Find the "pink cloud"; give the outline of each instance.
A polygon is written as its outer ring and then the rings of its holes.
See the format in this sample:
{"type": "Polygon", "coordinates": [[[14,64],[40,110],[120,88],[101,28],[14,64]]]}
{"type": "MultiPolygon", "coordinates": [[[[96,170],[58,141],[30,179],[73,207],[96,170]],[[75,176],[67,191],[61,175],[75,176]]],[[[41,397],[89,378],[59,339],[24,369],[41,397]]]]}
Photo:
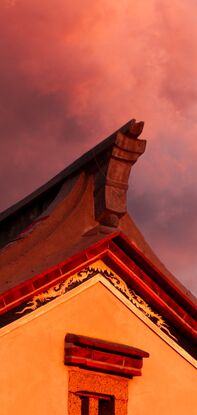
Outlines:
{"type": "MultiPolygon", "coordinates": [[[[196,273],[195,244],[193,233],[197,230],[195,206],[196,200],[196,162],[197,150],[196,137],[197,129],[195,121],[197,106],[197,52],[196,48],[197,32],[196,17],[197,1],[163,0],[124,0],[120,3],[109,0],[94,2],[86,0],[76,5],[72,2],[61,0],[2,0],[0,6],[0,97],[1,195],[0,208],[4,209],[33,190],[59,171],[68,163],[133,117],[145,120],[144,136],[148,141],[146,153],[133,170],[129,196],[129,203],[147,239],[161,247],[160,256],[169,259],[169,266],[179,273],[184,259],[184,275],[180,277],[187,283],[187,268],[189,275],[196,273]],[[178,229],[183,232],[184,248],[181,244],[178,229]],[[139,198],[144,208],[143,213],[137,205],[139,198]],[[145,216],[151,199],[150,215],[145,216]],[[170,227],[167,233],[163,231],[167,223],[170,227]],[[151,233],[151,222],[156,230],[151,233]],[[178,226],[172,227],[173,221],[178,226]],[[172,242],[169,246],[169,237],[172,242]]],[[[190,277],[189,284],[193,287],[194,278],[190,277]]]]}

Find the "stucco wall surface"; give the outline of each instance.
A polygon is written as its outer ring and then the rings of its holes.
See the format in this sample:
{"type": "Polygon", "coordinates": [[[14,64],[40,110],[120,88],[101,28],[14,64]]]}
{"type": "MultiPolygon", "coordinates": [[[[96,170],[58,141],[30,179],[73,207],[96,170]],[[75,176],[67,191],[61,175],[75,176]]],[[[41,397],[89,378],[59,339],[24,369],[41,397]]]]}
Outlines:
{"type": "Polygon", "coordinates": [[[182,357],[153,332],[104,286],[99,282],[94,285],[81,291],[75,296],[61,303],[57,303],[53,308],[48,308],[48,305],[42,307],[42,314],[36,311],[31,314],[32,318],[23,318],[18,325],[10,325],[10,331],[6,333],[2,330],[0,340],[0,359],[1,363],[0,378],[0,389],[1,415],[34,415],[67,415],[68,373],[67,369],[64,365],[64,335],[69,332],[125,344],[140,348],[150,353],[150,357],[144,360],[142,376],[129,381],[129,392],[128,415],[161,414],[175,415],[196,414],[197,402],[196,388],[197,388],[196,372],[193,366],[182,357]]]}

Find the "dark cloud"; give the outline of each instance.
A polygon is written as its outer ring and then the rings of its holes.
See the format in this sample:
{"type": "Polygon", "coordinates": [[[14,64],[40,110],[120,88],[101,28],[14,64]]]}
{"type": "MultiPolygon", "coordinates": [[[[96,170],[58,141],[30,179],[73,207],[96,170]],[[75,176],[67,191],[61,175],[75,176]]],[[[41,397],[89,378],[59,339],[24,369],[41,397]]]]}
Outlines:
{"type": "Polygon", "coordinates": [[[164,190],[158,191],[150,190],[138,195],[134,193],[129,199],[129,207],[133,217],[152,247],[165,265],[173,272],[178,275],[182,282],[186,284],[190,280],[190,288],[196,293],[196,284],[197,272],[195,267],[196,261],[197,231],[197,218],[196,213],[197,199],[197,195],[192,188],[186,188],[177,193],[164,190]]]}

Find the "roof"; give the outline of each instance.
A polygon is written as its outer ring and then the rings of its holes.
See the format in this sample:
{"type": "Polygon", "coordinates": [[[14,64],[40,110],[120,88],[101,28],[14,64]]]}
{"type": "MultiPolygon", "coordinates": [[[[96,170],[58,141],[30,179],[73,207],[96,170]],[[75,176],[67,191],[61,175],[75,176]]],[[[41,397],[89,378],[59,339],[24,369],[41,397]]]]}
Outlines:
{"type": "MultiPolygon", "coordinates": [[[[84,169],[87,169],[92,162],[101,156],[109,150],[115,143],[117,139],[117,133],[128,133],[130,124],[135,120],[131,120],[114,133],[76,160],[53,178],[45,184],[29,195],[4,211],[0,213],[0,222],[3,227],[8,220],[8,228],[10,225],[10,221],[14,218],[16,222],[16,217],[17,217],[23,214],[24,210],[31,206],[31,213],[35,204],[40,204],[42,199],[50,199],[51,192],[53,196],[58,191],[60,186],[67,180],[74,175],[74,176],[84,169]]],[[[141,142],[141,144],[145,145],[145,142],[141,142]]],[[[140,126],[143,124],[140,124],[139,128],[143,128],[140,126]]],[[[0,244],[4,244],[3,240],[0,244]]]]}
{"type": "Polygon", "coordinates": [[[117,227],[120,219],[125,215],[127,210],[126,201],[126,195],[130,170],[132,166],[145,149],[146,142],[137,138],[143,127],[143,122],[137,123],[133,120],[120,129],[80,158],[43,186],[24,199],[8,209],[0,215],[1,232],[0,237],[0,247],[3,248],[0,253],[1,267],[0,289],[10,288],[28,276],[41,270],[43,261],[47,258],[46,252],[50,246],[45,243],[51,239],[46,236],[52,232],[52,253],[50,250],[50,266],[56,263],[55,255],[59,255],[60,261],[61,247],[59,242],[57,253],[54,244],[56,235],[59,229],[57,224],[61,223],[61,230],[57,237],[61,238],[65,226],[64,234],[66,238],[62,246],[65,254],[68,247],[74,246],[85,232],[100,224],[109,225],[110,231],[117,227]],[[38,250],[42,253],[42,257],[34,250],[41,244],[42,248],[38,250]],[[10,269],[14,260],[14,272],[10,269]],[[4,280],[4,264],[6,268],[6,275],[4,280]],[[27,249],[33,261],[26,254],[27,249]],[[20,263],[24,272],[20,272],[20,263]],[[26,267],[23,261],[28,262],[26,267]],[[32,243],[35,249],[31,249],[32,243]]]}
{"type": "MultiPolygon", "coordinates": [[[[141,293],[160,308],[166,307],[167,317],[169,313],[168,306],[170,302],[170,318],[179,325],[178,314],[181,313],[180,327],[188,333],[193,333],[192,322],[196,315],[195,297],[167,270],[152,250],[137,227],[127,211],[127,191],[130,172],[137,159],[145,152],[146,140],[138,139],[143,129],[143,123],[132,120],[80,158],[35,192],[1,214],[0,261],[1,271],[0,278],[1,302],[2,310],[7,310],[21,298],[29,298],[35,290],[34,282],[43,280],[46,287],[46,280],[51,284],[61,268],[59,264],[63,264],[72,260],[72,269],[75,269],[75,262],[80,255],[80,264],[90,259],[94,252],[98,255],[97,247],[99,244],[99,254],[102,254],[102,243],[110,240],[118,257],[131,265],[135,263],[139,265],[137,282],[133,282],[141,293]]],[[[42,283],[37,284],[38,289],[42,289],[42,283]]]]}

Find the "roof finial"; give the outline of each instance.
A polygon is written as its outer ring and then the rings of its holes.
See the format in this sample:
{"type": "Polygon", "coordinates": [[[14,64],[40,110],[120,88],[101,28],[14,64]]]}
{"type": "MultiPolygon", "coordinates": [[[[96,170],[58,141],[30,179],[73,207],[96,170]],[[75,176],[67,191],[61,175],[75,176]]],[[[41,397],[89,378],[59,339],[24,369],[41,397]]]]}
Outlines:
{"type": "Polygon", "coordinates": [[[133,118],[128,124],[118,131],[109,155],[105,160],[102,167],[102,171],[98,170],[95,174],[95,217],[97,221],[108,226],[117,227],[120,217],[126,213],[127,209],[126,197],[127,193],[129,176],[132,165],[136,162],[140,155],[144,153],[147,141],[143,140],[137,138],[142,132],[144,125],[144,121],[137,122],[133,118]],[[105,172],[105,179],[103,176],[103,172],[105,172]]]}
{"type": "Polygon", "coordinates": [[[128,133],[127,131],[126,135],[132,138],[138,138],[138,136],[142,133],[144,126],[144,122],[142,121],[136,122],[136,119],[132,119],[129,124],[128,129],[128,133]]]}

